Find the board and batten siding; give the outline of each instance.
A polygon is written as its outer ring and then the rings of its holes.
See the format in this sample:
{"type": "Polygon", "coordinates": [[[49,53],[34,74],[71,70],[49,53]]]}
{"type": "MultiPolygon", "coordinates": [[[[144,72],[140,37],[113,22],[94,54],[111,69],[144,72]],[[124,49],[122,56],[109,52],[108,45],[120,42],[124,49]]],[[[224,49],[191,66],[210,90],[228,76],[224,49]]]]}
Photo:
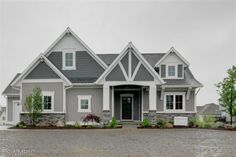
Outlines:
{"type": "Polygon", "coordinates": [[[13,110],[13,101],[16,101],[21,99],[18,97],[7,97],[7,121],[9,122],[13,121],[13,113],[14,115],[13,110]]]}
{"type": "Polygon", "coordinates": [[[66,112],[67,110],[66,117],[66,121],[74,121],[74,122],[78,121],[82,121],[85,116],[91,113],[92,113],[100,117],[102,117],[102,113],[103,95],[103,89],[101,88],[71,88],[66,91],[66,112]],[[91,112],[87,113],[88,112],[78,112],[78,95],[91,95],[91,112]]]}
{"type": "Polygon", "coordinates": [[[26,97],[33,93],[32,92],[34,88],[38,87],[42,90],[40,91],[47,91],[54,92],[54,112],[63,112],[63,83],[61,82],[51,83],[51,82],[49,83],[23,83],[22,86],[22,101],[21,99],[22,107],[22,111],[25,112],[26,112],[26,110],[23,104],[25,103],[25,101],[26,97]]]}

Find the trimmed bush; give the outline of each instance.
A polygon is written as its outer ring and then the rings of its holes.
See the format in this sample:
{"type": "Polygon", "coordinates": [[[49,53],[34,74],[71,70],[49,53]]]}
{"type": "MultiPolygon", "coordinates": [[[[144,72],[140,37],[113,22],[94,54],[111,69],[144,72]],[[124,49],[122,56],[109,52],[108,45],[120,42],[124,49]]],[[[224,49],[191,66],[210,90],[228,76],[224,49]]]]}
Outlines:
{"type": "Polygon", "coordinates": [[[143,121],[143,126],[146,127],[150,127],[151,125],[151,120],[148,118],[144,118],[143,121]]]}
{"type": "Polygon", "coordinates": [[[157,124],[160,128],[164,128],[166,123],[166,121],[162,119],[157,119],[157,124]]]}

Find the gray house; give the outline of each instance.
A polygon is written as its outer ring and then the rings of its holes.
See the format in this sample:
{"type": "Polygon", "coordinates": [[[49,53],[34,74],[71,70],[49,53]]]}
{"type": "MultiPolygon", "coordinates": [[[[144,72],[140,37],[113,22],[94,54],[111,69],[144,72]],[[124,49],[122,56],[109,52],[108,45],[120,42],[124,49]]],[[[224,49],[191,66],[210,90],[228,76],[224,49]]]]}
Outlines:
{"type": "Polygon", "coordinates": [[[172,118],[175,116],[194,116],[197,112],[195,103],[196,97],[196,90],[203,85],[195,79],[189,68],[189,62],[177,51],[173,47],[166,53],[141,53],[130,41],[120,54],[96,54],[68,27],[51,46],[44,53],[39,55],[21,74],[17,74],[3,93],[7,99],[7,122],[15,124],[21,119],[24,119],[26,112],[24,105],[26,97],[30,94],[35,87],[40,87],[42,91],[43,107],[43,118],[54,122],[58,120],[62,120],[68,122],[80,121],[80,119],[90,113],[93,113],[99,116],[104,120],[109,120],[114,117],[121,121],[142,121],[144,117],[148,117],[155,121],[155,117],[172,118]]]}

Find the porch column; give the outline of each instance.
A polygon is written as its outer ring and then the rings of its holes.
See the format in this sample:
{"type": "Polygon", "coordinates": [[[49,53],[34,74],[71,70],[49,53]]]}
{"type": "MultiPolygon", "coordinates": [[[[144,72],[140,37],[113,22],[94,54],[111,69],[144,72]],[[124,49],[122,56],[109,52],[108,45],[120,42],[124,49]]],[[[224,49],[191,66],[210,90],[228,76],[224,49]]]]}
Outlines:
{"type": "Polygon", "coordinates": [[[105,85],[104,83],[103,88],[103,110],[102,117],[103,115],[102,119],[104,124],[107,124],[111,119],[110,104],[109,97],[110,99],[110,87],[109,85],[105,85]]]}
{"type": "Polygon", "coordinates": [[[154,84],[153,84],[149,86],[149,119],[151,120],[152,124],[156,124],[157,120],[156,113],[157,108],[156,107],[156,91],[157,93],[156,89],[156,85],[154,84]]]}

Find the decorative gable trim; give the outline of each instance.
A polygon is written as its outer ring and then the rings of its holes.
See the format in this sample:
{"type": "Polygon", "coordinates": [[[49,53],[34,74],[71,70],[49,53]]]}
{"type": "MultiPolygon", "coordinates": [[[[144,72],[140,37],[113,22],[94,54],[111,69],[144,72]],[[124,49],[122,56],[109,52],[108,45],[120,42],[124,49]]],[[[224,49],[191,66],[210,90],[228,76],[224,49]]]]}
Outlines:
{"type": "Polygon", "coordinates": [[[171,47],[169,51],[155,64],[155,67],[159,66],[162,62],[163,60],[164,62],[165,57],[166,59],[168,55],[169,56],[171,52],[173,52],[185,63],[188,67],[190,65],[188,61],[173,47],[171,47]]]}
{"type": "Polygon", "coordinates": [[[101,84],[112,70],[116,67],[114,66],[120,66],[120,67],[122,70],[122,72],[128,82],[133,81],[134,81],[136,75],[141,65],[143,65],[153,77],[157,84],[163,84],[165,83],[155,71],[151,66],[145,59],[137,49],[132,43],[133,42],[129,42],[128,44],[123,50],[116,58],[112,63],[98,79],[96,82],[97,84],[101,84]],[[129,64],[128,68],[128,72],[127,74],[121,62],[122,58],[128,53],[128,64],[129,64]],[[140,60],[135,68],[133,75],[132,74],[132,58],[131,60],[132,55],[131,55],[132,53],[140,60]],[[132,52],[129,50],[133,49],[133,51],[132,52]]]}
{"type": "Polygon", "coordinates": [[[93,57],[93,60],[94,58],[96,62],[97,61],[99,65],[100,65],[105,69],[107,69],[107,65],[91,50],[85,42],[83,42],[81,38],[79,38],[68,26],[67,29],[56,39],[44,53],[44,54],[47,58],[50,54],[51,52],[51,50],[63,37],[69,33],[70,34],[74,36],[78,41],[79,42],[87,49],[89,54],[93,57]]]}
{"type": "Polygon", "coordinates": [[[29,65],[17,79],[12,82],[11,86],[19,86],[19,82],[23,80],[39,63],[43,61],[60,77],[66,84],[67,85],[72,85],[72,84],[57,68],[45,57],[42,53],[29,65]]]}

